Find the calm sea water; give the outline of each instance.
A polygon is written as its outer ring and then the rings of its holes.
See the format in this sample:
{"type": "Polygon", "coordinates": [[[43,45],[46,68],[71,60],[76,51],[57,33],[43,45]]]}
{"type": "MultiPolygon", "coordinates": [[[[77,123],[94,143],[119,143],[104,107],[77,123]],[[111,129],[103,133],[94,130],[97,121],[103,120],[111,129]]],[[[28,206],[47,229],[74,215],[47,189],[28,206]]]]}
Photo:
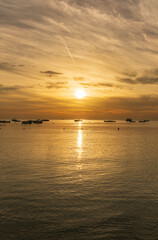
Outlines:
{"type": "Polygon", "coordinates": [[[52,121],[39,125],[23,126],[19,123],[3,124],[0,128],[0,221],[0,240],[79,240],[91,240],[96,239],[115,240],[154,240],[158,239],[158,126],[158,122],[140,123],[130,123],[126,122],[106,123],[102,121],[85,121],[81,124],[70,121],[52,121]]]}

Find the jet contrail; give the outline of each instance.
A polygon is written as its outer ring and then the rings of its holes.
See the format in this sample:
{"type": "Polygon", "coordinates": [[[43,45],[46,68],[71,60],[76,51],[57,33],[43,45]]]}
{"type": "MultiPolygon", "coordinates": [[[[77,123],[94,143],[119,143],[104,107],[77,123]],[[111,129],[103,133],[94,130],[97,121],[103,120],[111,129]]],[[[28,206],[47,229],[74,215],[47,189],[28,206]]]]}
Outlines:
{"type": "Polygon", "coordinates": [[[74,59],[66,43],[64,42],[66,41],[63,41],[66,49],[68,52],[68,53],[74,64],[76,64],[74,59]]]}
{"type": "MultiPolygon", "coordinates": [[[[62,42],[63,42],[66,49],[68,53],[74,64],[76,64],[76,63],[67,45],[65,41],[63,41],[65,40],[61,38],[63,37],[59,37],[62,42]]],[[[52,4],[51,0],[48,0],[48,1],[50,5],[51,7],[52,5],[52,4]]]]}

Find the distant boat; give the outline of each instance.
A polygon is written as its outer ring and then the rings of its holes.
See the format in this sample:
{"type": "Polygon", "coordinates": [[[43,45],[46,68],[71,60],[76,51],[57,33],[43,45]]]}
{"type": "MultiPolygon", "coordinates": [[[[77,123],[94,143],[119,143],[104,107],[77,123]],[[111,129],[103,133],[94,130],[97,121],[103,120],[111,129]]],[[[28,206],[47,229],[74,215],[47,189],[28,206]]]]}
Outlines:
{"type": "Polygon", "coordinates": [[[10,121],[4,120],[0,120],[0,123],[10,123],[10,121]]]}
{"type": "Polygon", "coordinates": [[[14,122],[20,122],[20,120],[14,119],[11,120],[14,122]]]}
{"type": "Polygon", "coordinates": [[[31,123],[36,124],[42,124],[42,120],[38,119],[36,120],[30,120],[22,121],[22,124],[33,124],[31,123]]]}
{"type": "Polygon", "coordinates": [[[80,119],[76,119],[73,121],[78,122],[82,122],[84,121],[80,119]]]}
{"type": "Polygon", "coordinates": [[[137,122],[131,119],[131,118],[127,118],[126,121],[129,122],[137,122]]]}
{"type": "Polygon", "coordinates": [[[22,124],[32,124],[32,120],[28,120],[26,121],[22,121],[22,124]]]}
{"type": "Polygon", "coordinates": [[[104,120],[104,122],[117,122],[114,120],[104,120]]]}
{"type": "Polygon", "coordinates": [[[138,122],[149,122],[149,120],[141,120],[138,122]]]}
{"type": "Polygon", "coordinates": [[[42,120],[38,119],[37,120],[33,120],[32,123],[37,124],[42,124],[43,123],[42,120]]]}
{"type": "Polygon", "coordinates": [[[42,119],[42,121],[50,121],[47,119],[42,119]]]}
{"type": "Polygon", "coordinates": [[[125,120],[131,122],[133,120],[129,118],[128,118],[125,120]]]}

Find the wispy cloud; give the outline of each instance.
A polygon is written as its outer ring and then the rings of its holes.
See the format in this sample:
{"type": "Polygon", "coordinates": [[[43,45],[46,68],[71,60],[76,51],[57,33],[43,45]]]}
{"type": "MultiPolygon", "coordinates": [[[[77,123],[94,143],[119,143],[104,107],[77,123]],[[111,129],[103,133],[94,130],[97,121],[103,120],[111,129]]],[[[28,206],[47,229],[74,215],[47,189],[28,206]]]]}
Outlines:
{"type": "Polygon", "coordinates": [[[67,83],[68,82],[52,82],[54,83],[50,82],[47,82],[46,84],[46,88],[49,89],[55,89],[68,88],[67,83]]]}
{"type": "Polygon", "coordinates": [[[33,86],[29,86],[15,85],[6,85],[0,84],[0,94],[12,94],[13,93],[21,91],[19,90],[24,90],[28,89],[33,88],[33,86]]]}
{"type": "Polygon", "coordinates": [[[112,83],[105,82],[93,83],[82,83],[82,82],[79,84],[86,88],[116,88],[121,89],[128,88],[125,86],[120,84],[120,85],[112,83]]]}
{"type": "Polygon", "coordinates": [[[10,92],[19,90],[20,88],[20,86],[5,86],[2,84],[0,84],[0,94],[5,94],[6,92],[10,92]]]}
{"type": "Polygon", "coordinates": [[[133,85],[138,84],[145,85],[149,84],[148,85],[158,84],[158,77],[150,77],[142,76],[144,77],[139,77],[134,79],[130,78],[120,78],[119,81],[121,81],[121,82],[133,85]]]}
{"type": "Polygon", "coordinates": [[[79,77],[74,77],[72,78],[76,81],[84,81],[85,79],[85,77],[77,76],[79,77]]]}
{"type": "Polygon", "coordinates": [[[0,70],[4,71],[13,72],[17,72],[20,68],[26,66],[22,64],[20,64],[16,65],[18,64],[13,64],[12,62],[12,64],[8,62],[1,62],[0,65],[0,70]]]}
{"type": "Polygon", "coordinates": [[[142,73],[136,73],[132,75],[131,75],[127,73],[124,75],[127,75],[127,77],[119,77],[118,80],[119,81],[123,83],[134,85],[138,85],[136,84],[143,85],[154,85],[158,84],[158,68],[153,69],[147,70],[142,73]]]}
{"type": "Polygon", "coordinates": [[[51,77],[52,76],[56,75],[60,75],[64,73],[62,73],[49,70],[46,71],[41,71],[41,73],[51,77]]]}

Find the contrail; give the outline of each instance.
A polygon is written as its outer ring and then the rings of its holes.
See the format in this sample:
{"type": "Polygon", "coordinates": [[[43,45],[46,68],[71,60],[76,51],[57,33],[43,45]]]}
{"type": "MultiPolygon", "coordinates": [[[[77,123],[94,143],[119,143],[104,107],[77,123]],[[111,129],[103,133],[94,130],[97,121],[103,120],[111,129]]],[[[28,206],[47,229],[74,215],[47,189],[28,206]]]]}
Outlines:
{"type": "MultiPolygon", "coordinates": [[[[66,49],[68,53],[74,64],[76,64],[76,63],[67,45],[65,41],[63,41],[65,40],[61,38],[63,37],[59,37],[62,42],[63,42],[66,49]]],[[[52,5],[52,4],[51,0],[48,0],[48,1],[50,5],[51,7],[52,5]]]]}
{"type": "Polygon", "coordinates": [[[66,49],[68,52],[68,53],[74,64],[76,64],[74,59],[66,43],[64,42],[66,41],[63,41],[66,49]]]}

